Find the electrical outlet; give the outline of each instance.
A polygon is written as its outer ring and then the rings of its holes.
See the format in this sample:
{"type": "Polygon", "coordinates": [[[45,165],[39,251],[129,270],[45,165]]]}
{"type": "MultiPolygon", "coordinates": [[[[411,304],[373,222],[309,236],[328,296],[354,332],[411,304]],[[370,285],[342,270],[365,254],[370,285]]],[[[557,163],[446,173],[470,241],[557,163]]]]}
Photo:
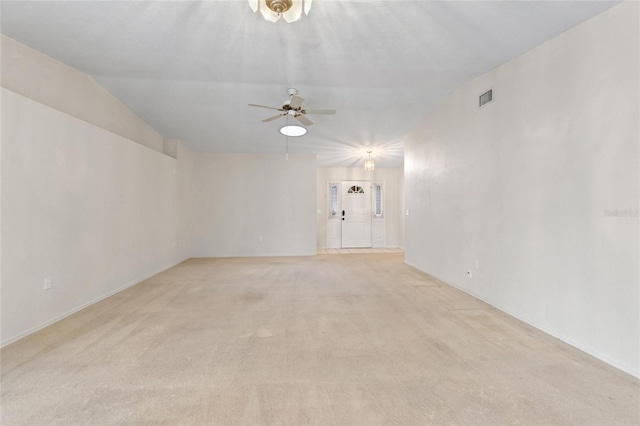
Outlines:
{"type": "Polygon", "coordinates": [[[470,268],[468,271],[467,269],[467,275],[469,279],[472,279],[472,272],[470,268]]]}
{"type": "Polygon", "coordinates": [[[52,282],[51,277],[46,277],[44,280],[44,290],[47,290],[51,288],[52,282]]]}
{"type": "Polygon", "coordinates": [[[259,241],[262,242],[263,241],[263,237],[261,236],[259,236],[259,241]]]}
{"type": "Polygon", "coordinates": [[[408,209],[406,209],[406,216],[409,216],[410,214],[410,210],[408,209]]]}

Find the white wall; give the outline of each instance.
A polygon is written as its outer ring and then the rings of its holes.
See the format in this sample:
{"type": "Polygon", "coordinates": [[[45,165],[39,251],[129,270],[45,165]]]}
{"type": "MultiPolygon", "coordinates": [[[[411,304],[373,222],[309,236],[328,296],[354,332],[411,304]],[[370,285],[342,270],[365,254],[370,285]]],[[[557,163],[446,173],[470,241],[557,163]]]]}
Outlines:
{"type": "Polygon", "coordinates": [[[404,164],[400,171],[399,182],[398,186],[400,195],[399,202],[399,218],[398,247],[404,249],[406,236],[405,231],[405,201],[404,178],[404,164]]]}
{"type": "Polygon", "coordinates": [[[638,2],[626,2],[615,7],[458,89],[417,128],[406,142],[405,175],[406,208],[411,209],[406,221],[406,262],[468,292],[565,341],[632,374],[639,376],[640,301],[638,196],[639,192],[639,83],[638,2]],[[495,101],[481,109],[477,109],[478,95],[493,87],[495,101]],[[470,268],[472,279],[466,277],[470,268]]]}
{"type": "Polygon", "coordinates": [[[194,210],[195,232],[193,236],[194,257],[266,256],[289,255],[316,255],[315,214],[315,156],[291,154],[286,159],[284,154],[240,154],[200,153],[195,157],[194,168],[194,210]]]}
{"type": "Polygon", "coordinates": [[[2,93],[2,188],[2,281],[1,332],[3,345],[102,298],[190,257],[191,215],[191,154],[181,146],[178,160],[3,88],[2,93]],[[43,290],[44,277],[52,277],[52,289],[43,290]]]}
{"type": "Polygon", "coordinates": [[[385,188],[385,194],[386,242],[386,247],[393,248],[401,247],[403,222],[404,218],[401,213],[403,208],[402,204],[403,184],[402,186],[403,174],[402,168],[376,168],[371,172],[365,171],[363,167],[318,167],[316,182],[316,211],[320,211],[316,215],[316,232],[318,249],[326,249],[327,215],[327,202],[328,182],[337,182],[345,180],[384,182],[385,188]]]}
{"type": "Polygon", "coordinates": [[[164,141],[162,135],[142,120],[89,76],[44,54],[0,34],[0,43],[2,55],[1,67],[2,87],[107,130],[158,151],[163,152],[164,141]]]}

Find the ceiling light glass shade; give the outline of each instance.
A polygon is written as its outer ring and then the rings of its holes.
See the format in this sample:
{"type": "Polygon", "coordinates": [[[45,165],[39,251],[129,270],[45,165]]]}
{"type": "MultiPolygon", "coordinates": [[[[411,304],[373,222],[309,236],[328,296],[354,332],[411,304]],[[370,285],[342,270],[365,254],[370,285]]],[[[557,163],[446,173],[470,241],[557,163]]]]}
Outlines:
{"type": "Polygon", "coordinates": [[[251,9],[255,12],[260,11],[265,20],[272,22],[277,22],[282,16],[287,23],[298,21],[304,12],[307,16],[310,11],[312,0],[248,0],[251,9]]]}
{"type": "Polygon", "coordinates": [[[295,137],[304,135],[307,133],[307,129],[301,126],[292,125],[288,125],[281,128],[280,131],[283,135],[295,137]]]}
{"type": "Polygon", "coordinates": [[[371,152],[373,151],[367,151],[367,152],[369,155],[368,159],[365,160],[365,162],[364,167],[365,171],[373,171],[374,169],[374,161],[371,157],[371,152]]]}
{"type": "Polygon", "coordinates": [[[374,169],[374,160],[372,159],[368,159],[366,160],[365,161],[365,165],[364,167],[366,171],[373,171],[374,169]]]}

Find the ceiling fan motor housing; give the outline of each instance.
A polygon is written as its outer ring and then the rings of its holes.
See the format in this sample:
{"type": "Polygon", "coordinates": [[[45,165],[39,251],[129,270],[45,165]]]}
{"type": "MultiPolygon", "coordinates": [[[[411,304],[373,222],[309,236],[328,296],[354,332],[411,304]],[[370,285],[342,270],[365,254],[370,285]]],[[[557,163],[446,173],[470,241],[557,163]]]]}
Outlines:
{"type": "MultiPolygon", "coordinates": [[[[271,109],[279,111],[281,113],[275,116],[264,119],[263,122],[270,122],[284,116],[292,116],[306,126],[310,126],[314,123],[305,116],[307,113],[314,114],[336,114],[335,110],[310,110],[308,111],[302,108],[303,98],[297,95],[298,91],[294,88],[289,88],[287,91],[291,99],[284,101],[282,107],[278,108],[255,104],[249,104],[249,106],[271,109]]],[[[274,2],[277,0],[271,0],[274,2]]]]}
{"type": "Polygon", "coordinates": [[[279,14],[283,13],[290,9],[292,5],[292,0],[266,0],[266,3],[267,7],[276,13],[279,14]]]}

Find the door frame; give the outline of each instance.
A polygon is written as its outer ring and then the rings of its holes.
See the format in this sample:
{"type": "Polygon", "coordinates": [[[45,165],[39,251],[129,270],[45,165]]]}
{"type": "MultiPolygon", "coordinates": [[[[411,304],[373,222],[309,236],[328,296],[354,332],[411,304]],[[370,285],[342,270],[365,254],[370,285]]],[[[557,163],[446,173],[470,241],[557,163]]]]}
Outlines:
{"type": "Polygon", "coordinates": [[[325,245],[326,249],[338,249],[342,248],[342,226],[341,222],[342,202],[342,189],[345,182],[366,182],[370,183],[371,197],[371,248],[382,248],[386,247],[386,185],[384,180],[360,180],[356,179],[350,180],[335,179],[325,181],[325,204],[327,213],[325,216],[325,245]],[[381,193],[382,213],[378,215],[375,214],[376,210],[376,198],[372,188],[379,184],[381,193]],[[337,186],[337,199],[332,207],[332,187],[337,186]]]}

